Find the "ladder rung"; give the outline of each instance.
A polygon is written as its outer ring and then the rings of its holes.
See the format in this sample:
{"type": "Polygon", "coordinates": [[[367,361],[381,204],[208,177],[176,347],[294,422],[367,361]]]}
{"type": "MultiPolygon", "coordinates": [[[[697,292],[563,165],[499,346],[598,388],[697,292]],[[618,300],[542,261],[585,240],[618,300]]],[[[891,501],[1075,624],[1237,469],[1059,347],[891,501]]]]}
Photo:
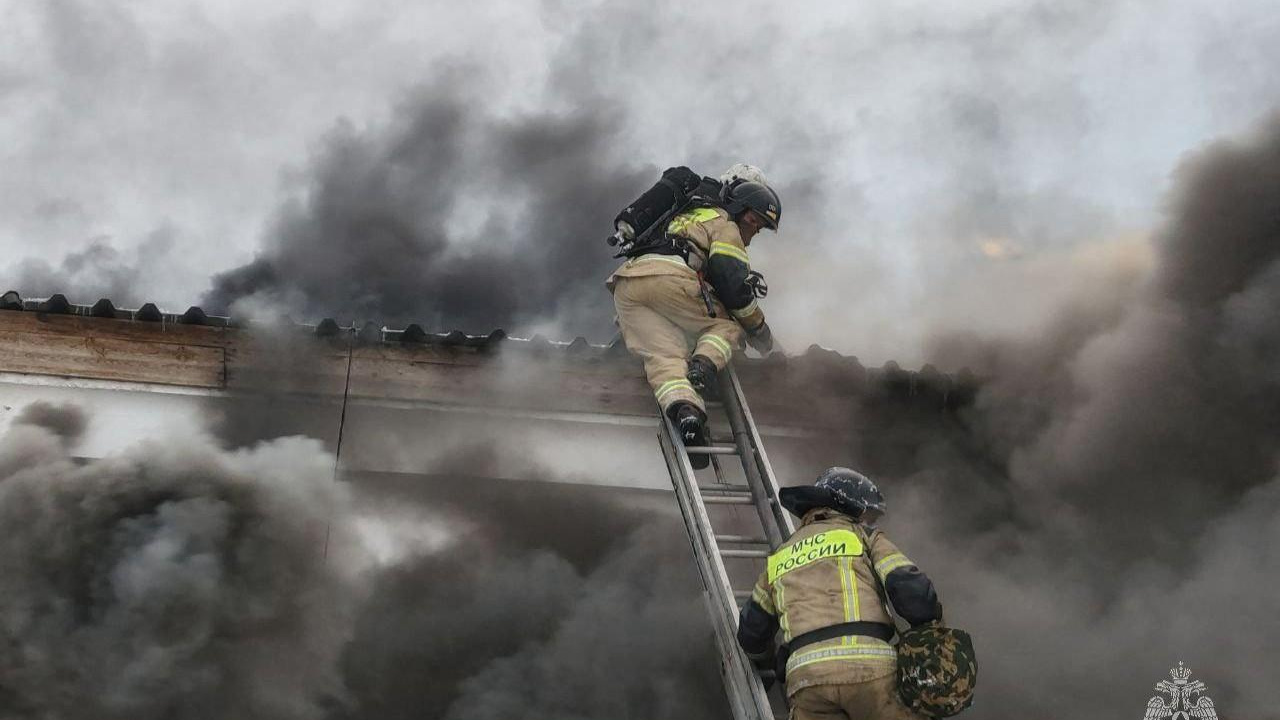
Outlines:
{"type": "Polygon", "coordinates": [[[753,591],[749,590],[745,591],[739,591],[735,590],[733,593],[735,600],[741,600],[751,598],[753,595],[753,591]]]}
{"type": "Polygon", "coordinates": [[[722,455],[737,455],[738,451],[736,446],[685,446],[686,453],[691,454],[722,455]]]}
{"type": "Polygon", "coordinates": [[[753,497],[749,489],[744,486],[738,486],[727,484],[709,483],[707,484],[700,484],[697,486],[700,492],[705,497],[732,496],[737,496],[749,498],[753,497]]]}
{"type": "Polygon", "coordinates": [[[712,436],[711,441],[713,445],[733,445],[736,441],[731,437],[720,437],[712,436]]]}
{"type": "Polygon", "coordinates": [[[739,558],[767,558],[769,554],[766,550],[721,549],[719,552],[722,557],[739,558]]]}
{"type": "Polygon", "coordinates": [[[721,534],[716,534],[715,538],[717,542],[731,543],[750,544],[768,545],[768,541],[766,538],[759,536],[721,534]]]}
{"type": "Polygon", "coordinates": [[[738,504],[749,505],[755,503],[749,493],[735,493],[733,494],[711,495],[703,496],[703,502],[709,504],[738,504]]]}
{"type": "Polygon", "coordinates": [[[698,489],[703,492],[749,492],[749,488],[747,485],[731,483],[705,483],[698,485],[698,489]]]}

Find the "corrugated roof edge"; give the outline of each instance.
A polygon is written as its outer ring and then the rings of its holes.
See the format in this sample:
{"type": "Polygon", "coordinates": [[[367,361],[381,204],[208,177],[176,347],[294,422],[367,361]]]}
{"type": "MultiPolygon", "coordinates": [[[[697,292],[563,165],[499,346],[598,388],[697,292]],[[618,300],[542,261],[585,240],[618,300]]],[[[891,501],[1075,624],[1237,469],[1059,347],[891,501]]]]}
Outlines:
{"type": "Polygon", "coordinates": [[[161,311],[155,303],[146,303],[135,309],[118,309],[110,299],[104,297],[91,305],[70,303],[61,292],[45,298],[23,299],[17,292],[10,290],[0,296],[0,310],[13,310],[145,322],[169,323],[225,327],[233,325],[229,317],[209,316],[198,306],[193,306],[181,314],[161,311]]]}
{"type": "MultiPolygon", "coordinates": [[[[522,346],[536,353],[562,352],[572,357],[592,356],[621,357],[628,353],[619,336],[606,345],[593,344],[581,336],[569,341],[551,340],[539,334],[527,339],[510,337],[501,328],[484,335],[470,335],[458,330],[432,334],[415,322],[397,331],[371,321],[342,327],[331,317],[314,324],[289,322],[300,329],[321,337],[333,337],[352,332],[358,342],[413,344],[472,348],[479,352],[492,352],[505,342],[522,346]]],[[[854,375],[858,381],[873,379],[891,393],[911,396],[939,394],[953,403],[971,401],[981,381],[966,368],[953,375],[943,374],[929,363],[917,371],[907,371],[891,360],[879,369],[865,368],[856,356],[847,356],[815,344],[798,356],[788,357],[776,352],[765,358],[744,360],[747,366],[783,366],[791,359],[802,359],[807,363],[854,375]]],[[[153,303],[147,303],[136,309],[117,309],[110,299],[102,298],[92,305],[70,303],[62,293],[47,297],[24,299],[12,289],[0,296],[0,309],[112,319],[139,322],[181,324],[217,327],[252,328],[259,323],[238,321],[225,316],[209,316],[197,305],[180,314],[162,311],[153,303]]]]}

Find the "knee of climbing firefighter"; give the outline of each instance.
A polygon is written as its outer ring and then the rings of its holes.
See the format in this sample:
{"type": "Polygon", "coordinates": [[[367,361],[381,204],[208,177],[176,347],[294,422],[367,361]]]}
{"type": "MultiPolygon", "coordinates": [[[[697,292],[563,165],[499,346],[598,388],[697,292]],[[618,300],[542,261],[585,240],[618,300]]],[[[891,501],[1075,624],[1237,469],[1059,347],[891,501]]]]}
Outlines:
{"type": "Polygon", "coordinates": [[[693,354],[704,356],[714,364],[717,370],[724,368],[732,358],[734,346],[719,333],[705,333],[699,337],[693,354]]]}
{"type": "Polygon", "coordinates": [[[686,379],[688,364],[684,354],[664,351],[653,352],[644,358],[644,369],[651,386],[656,392],[659,387],[670,381],[686,379]]]}
{"type": "Polygon", "coordinates": [[[718,324],[714,330],[717,334],[726,339],[732,347],[741,347],[745,336],[745,332],[741,325],[735,321],[718,324]]]}

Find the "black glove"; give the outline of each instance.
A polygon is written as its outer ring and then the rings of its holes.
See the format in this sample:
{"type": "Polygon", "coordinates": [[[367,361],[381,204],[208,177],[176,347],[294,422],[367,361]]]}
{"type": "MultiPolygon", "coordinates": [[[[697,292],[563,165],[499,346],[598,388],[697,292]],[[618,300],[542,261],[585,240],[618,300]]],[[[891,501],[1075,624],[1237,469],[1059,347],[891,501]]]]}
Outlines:
{"type": "Polygon", "coordinates": [[[776,648],[771,641],[766,652],[755,654],[748,653],[748,657],[759,676],[766,692],[771,689],[778,677],[776,668],[779,656],[776,648]]]}
{"type": "Polygon", "coordinates": [[[747,332],[747,343],[754,349],[762,355],[768,355],[773,348],[774,344],[772,333],[767,323],[762,323],[756,330],[747,332]]]}

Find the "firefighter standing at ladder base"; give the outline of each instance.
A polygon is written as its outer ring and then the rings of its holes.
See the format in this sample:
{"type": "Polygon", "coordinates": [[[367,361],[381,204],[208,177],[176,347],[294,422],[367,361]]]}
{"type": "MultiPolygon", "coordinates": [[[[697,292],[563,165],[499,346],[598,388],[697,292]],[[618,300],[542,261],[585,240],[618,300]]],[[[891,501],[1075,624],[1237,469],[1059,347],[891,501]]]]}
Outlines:
{"type": "Polygon", "coordinates": [[[782,488],[779,499],[787,510],[802,518],[802,526],[770,558],[739,618],[738,642],[757,665],[772,659],[774,635],[780,626],[785,640],[776,660],[779,676],[784,678],[794,720],[833,719],[866,720],[904,720],[953,715],[970,704],[977,671],[968,634],[941,626],[942,610],[932,583],[874,524],[885,511],[884,499],[872,480],[848,468],[834,467],[822,472],[814,486],[782,488]],[[886,596],[896,614],[914,628],[903,632],[897,647],[891,642],[897,629],[885,603],[886,596]]]}
{"type": "MultiPolygon", "coordinates": [[[[702,395],[729,361],[746,333],[747,341],[763,355],[773,347],[772,334],[756,301],[763,281],[751,269],[746,247],[761,229],[777,230],[782,208],[777,195],[754,167],[737,165],[726,174],[724,191],[717,202],[700,203],[672,218],[657,242],[644,248],[642,253],[628,259],[606,282],[613,295],[621,333],[628,349],[643,360],[645,372],[660,407],[678,428],[686,445],[707,445],[705,408],[702,395]],[[760,182],[731,175],[742,167],[747,177],[759,177],[760,182]]],[[[694,467],[706,467],[707,455],[691,456],[694,467]]]]}

